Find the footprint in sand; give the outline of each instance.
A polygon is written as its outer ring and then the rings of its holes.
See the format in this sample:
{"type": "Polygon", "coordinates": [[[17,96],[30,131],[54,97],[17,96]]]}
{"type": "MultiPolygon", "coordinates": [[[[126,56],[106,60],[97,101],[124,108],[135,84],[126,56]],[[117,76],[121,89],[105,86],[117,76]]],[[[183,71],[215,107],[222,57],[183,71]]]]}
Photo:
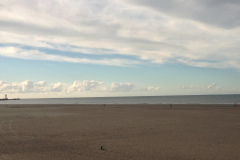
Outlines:
{"type": "Polygon", "coordinates": [[[13,122],[13,121],[12,119],[9,123],[9,126],[8,124],[10,132],[13,133],[13,134],[15,138],[19,138],[17,135],[16,131],[14,130],[12,126],[13,122]]]}
{"type": "Polygon", "coordinates": [[[12,126],[13,126],[13,122],[15,122],[13,120],[9,121],[7,121],[3,120],[2,122],[1,120],[0,127],[0,134],[7,134],[11,135],[15,138],[19,138],[19,137],[16,132],[12,126]]]}
{"type": "Polygon", "coordinates": [[[5,133],[5,132],[2,128],[3,125],[5,121],[1,121],[0,126],[0,133],[5,133]]]}

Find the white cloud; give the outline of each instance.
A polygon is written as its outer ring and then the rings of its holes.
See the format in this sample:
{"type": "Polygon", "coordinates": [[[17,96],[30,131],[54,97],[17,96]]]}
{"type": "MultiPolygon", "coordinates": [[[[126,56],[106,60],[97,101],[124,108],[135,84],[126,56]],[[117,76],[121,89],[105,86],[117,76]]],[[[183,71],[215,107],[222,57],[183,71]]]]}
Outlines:
{"type": "Polygon", "coordinates": [[[147,91],[159,91],[160,89],[160,87],[156,87],[150,86],[147,88],[147,91]]]}
{"type": "Polygon", "coordinates": [[[36,89],[33,82],[28,80],[23,82],[19,85],[22,87],[22,92],[33,92],[34,90],[35,89],[36,89]]]}
{"type": "Polygon", "coordinates": [[[15,83],[11,83],[0,81],[0,92],[6,93],[7,92],[12,93],[17,92],[21,92],[22,88],[20,84],[15,83]]]}
{"type": "Polygon", "coordinates": [[[20,83],[16,83],[14,82],[12,83],[0,81],[0,92],[3,93],[39,93],[46,92],[44,93],[51,92],[63,92],[63,85],[62,83],[50,84],[46,84],[48,83],[44,81],[40,81],[36,83],[32,81],[28,80],[27,80],[20,83]]]}
{"type": "Polygon", "coordinates": [[[234,0],[228,1],[202,1],[198,0],[194,1],[186,0],[187,1],[171,0],[167,1],[145,0],[135,1],[137,0],[123,1],[115,0],[111,1],[107,0],[92,1],[56,0],[43,1],[37,0],[31,0],[17,1],[10,0],[6,1],[1,1],[0,20],[1,31],[0,32],[0,43],[13,48],[3,48],[0,53],[0,56],[5,56],[17,58],[22,58],[30,60],[43,60],[76,63],[85,63],[106,65],[125,66],[140,63],[132,60],[122,59],[88,59],[72,58],[67,56],[53,55],[41,52],[39,48],[43,47],[63,51],[70,51],[77,53],[100,55],[118,54],[134,56],[140,60],[147,60],[153,63],[181,63],[192,66],[200,67],[223,68],[235,68],[240,69],[240,62],[239,45],[240,41],[239,37],[240,31],[239,2],[234,0]],[[29,49],[17,48],[15,45],[36,47],[36,50],[29,49]]]}
{"type": "Polygon", "coordinates": [[[53,55],[48,54],[41,52],[37,50],[24,50],[20,48],[14,47],[0,47],[0,56],[23,59],[32,60],[45,60],[52,61],[65,62],[78,63],[97,64],[104,65],[121,66],[125,66],[129,65],[138,64],[138,62],[136,61],[120,59],[106,59],[98,60],[83,58],[73,58],[65,56],[53,55]]]}
{"type": "Polygon", "coordinates": [[[141,89],[138,90],[141,91],[150,91],[151,92],[160,91],[160,87],[156,87],[150,86],[149,87],[141,89]]]}
{"type": "Polygon", "coordinates": [[[186,86],[182,86],[179,88],[183,89],[187,89],[187,87],[186,86]]]}
{"type": "Polygon", "coordinates": [[[125,95],[127,91],[129,93],[134,93],[140,91],[141,91],[147,92],[145,93],[159,91],[161,87],[154,87],[150,86],[143,89],[137,89],[133,83],[112,83],[109,85],[104,83],[104,82],[92,80],[76,81],[74,81],[72,85],[62,83],[60,82],[52,84],[50,84],[45,81],[34,82],[29,80],[27,80],[19,83],[11,82],[13,83],[9,82],[0,81],[0,93],[19,94],[23,94],[36,93],[34,94],[42,93],[40,94],[62,93],[61,97],[62,96],[67,96],[65,97],[79,95],[84,96],[84,94],[90,95],[87,93],[99,93],[103,95],[105,94],[110,95],[121,92],[124,92],[125,95]]]}
{"type": "Polygon", "coordinates": [[[192,89],[190,90],[194,89],[194,85],[191,85],[189,89],[192,89]]]}
{"type": "Polygon", "coordinates": [[[75,81],[72,85],[68,87],[68,92],[77,92],[92,91],[100,91],[99,85],[100,86],[104,84],[105,83],[101,82],[92,80],[91,81],[85,80],[83,82],[79,81],[75,81]]]}
{"type": "Polygon", "coordinates": [[[211,83],[213,84],[208,85],[207,89],[211,89],[215,87],[216,85],[216,83],[211,83]]]}
{"type": "Polygon", "coordinates": [[[189,87],[185,86],[183,86],[179,87],[182,89],[185,89],[192,90],[200,88],[197,86],[191,85],[189,87]]]}
{"type": "Polygon", "coordinates": [[[134,84],[130,83],[112,83],[111,86],[110,90],[114,92],[127,92],[132,90],[134,86],[134,84]]]}
{"type": "Polygon", "coordinates": [[[217,85],[216,90],[222,91],[223,90],[222,86],[218,86],[217,85]]]}
{"type": "Polygon", "coordinates": [[[192,85],[188,86],[184,85],[179,88],[188,92],[188,94],[192,93],[197,94],[208,94],[208,92],[205,92],[209,90],[215,89],[215,91],[220,91],[222,90],[222,86],[217,86],[217,84],[215,83],[213,83],[209,85],[192,85]]]}
{"type": "Polygon", "coordinates": [[[64,84],[60,82],[57,83],[52,85],[50,91],[51,92],[63,92],[64,90],[64,84]]]}
{"type": "Polygon", "coordinates": [[[47,98],[58,97],[92,97],[97,96],[95,97],[114,96],[150,96],[148,95],[156,96],[156,94],[165,94],[163,95],[180,93],[183,94],[208,94],[211,90],[211,94],[232,94],[234,93],[239,94],[240,88],[227,88],[223,86],[217,85],[217,83],[213,83],[207,86],[193,85],[187,86],[183,86],[179,88],[165,88],[162,86],[163,88],[151,86],[146,87],[142,86],[137,86],[132,83],[116,83],[116,82],[109,84],[99,81],[93,80],[75,81],[71,84],[61,83],[63,82],[52,83],[48,83],[45,81],[34,82],[30,80],[27,80],[22,82],[16,83],[18,82],[10,82],[0,81],[0,94],[6,94],[13,95],[10,97],[31,98],[42,98],[49,97],[47,98]],[[173,92],[169,92],[170,89],[173,92]]]}

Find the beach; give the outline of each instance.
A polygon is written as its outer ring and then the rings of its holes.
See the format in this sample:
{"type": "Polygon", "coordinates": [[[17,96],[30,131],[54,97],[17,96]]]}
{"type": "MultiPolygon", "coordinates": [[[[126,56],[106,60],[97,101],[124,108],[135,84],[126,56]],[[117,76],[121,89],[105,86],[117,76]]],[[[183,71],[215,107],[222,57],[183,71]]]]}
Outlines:
{"type": "Polygon", "coordinates": [[[185,104],[171,106],[167,104],[161,105],[147,105],[141,104],[137,105],[110,105],[112,104],[86,105],[18,105],[2,104],[0,107],[0,160],[65,160],[69,159],[74,160],[124,160],[128,159],[139,160],[157,160],[161,159],[180,160],[224,160],[228,159],[235,160],[240,160],[240,106],[214,104],[210,105],[185,104]]]}

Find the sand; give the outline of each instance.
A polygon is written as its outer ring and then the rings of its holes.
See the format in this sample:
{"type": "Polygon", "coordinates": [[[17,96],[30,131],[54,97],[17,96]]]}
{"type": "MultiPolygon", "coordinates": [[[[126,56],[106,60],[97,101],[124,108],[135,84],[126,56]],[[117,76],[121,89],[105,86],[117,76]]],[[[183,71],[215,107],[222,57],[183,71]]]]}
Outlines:
{"type": "Polygon", "coordinates": [[[240,160],[240,107],[233,107],[233,105],[173,105],[173,109],[168,105],[62,105],[0,105],[0,160],[101,160],[124,160],[128,159],[139,160],[158,160],[162,159],[183,160],[206,160],[204,159],[224,160],[228,159],[235,160],[240,160]],[[102,145],[104,150],[99,149],[102,145]]]}

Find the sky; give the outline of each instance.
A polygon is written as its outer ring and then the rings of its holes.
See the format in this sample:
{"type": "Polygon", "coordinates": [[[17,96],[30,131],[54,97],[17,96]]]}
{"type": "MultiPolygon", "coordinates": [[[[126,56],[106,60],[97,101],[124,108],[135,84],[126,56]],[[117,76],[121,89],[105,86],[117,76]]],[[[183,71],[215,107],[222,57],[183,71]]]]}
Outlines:
{"type": "Polygon", "coordinates": [[[139,96],[185,95],[234,94],[240,94],[240,0],[170,0],[166,1],[160,0],[28,0],[0,0],[0,98],[4,98],[4,94],[8,94],[8,98],[39,98],[84,97],[139,96]]]}

